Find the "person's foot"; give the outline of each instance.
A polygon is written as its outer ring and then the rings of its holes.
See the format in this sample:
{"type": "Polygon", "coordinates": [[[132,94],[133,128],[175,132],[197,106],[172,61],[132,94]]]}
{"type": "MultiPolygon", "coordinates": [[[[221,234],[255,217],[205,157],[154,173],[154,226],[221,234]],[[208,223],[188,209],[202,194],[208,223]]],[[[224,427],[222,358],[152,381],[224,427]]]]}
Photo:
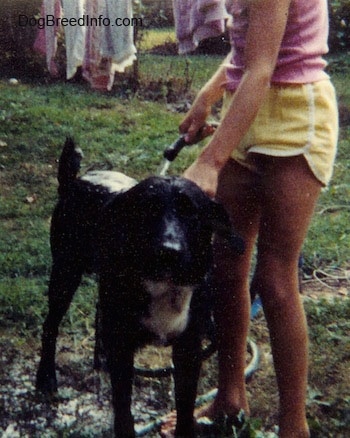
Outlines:
{"type": "Polygon", "coordinates": [[[175,429],[176,425],[176,419],[177,419],[176,415],[176,411],[171,411],[171,412],[163,417],[163,422],[161,427],[160,434],[162,438],[173,438],[174,436],[175,429]]]}
{"type": "Polygon", "coordinates": [[[279,438],[308,438],[310,437],[310,433],[308,425],[306,421],[304,423],[298,424],[292,424],[288,425],[280,423],[279,428],[279,432],[278,434],[279,438]]]}
{"type": "Polygon", "coordinates": [[[294,408],[298,406],[295,403],[295,406],[289,408],[281,409],[279,420],[279,432],[278,434],[279,438],[310,438],[310,433],[308,423],[303,408],[296,409],[294,408]]]}
{"type": "MultiPolygon", "coordinates": [[[[244,435],[240,433],[244,431],[246,423],[246,417],[244,409],[239,410],[238,414],[226,415],[228,414],[223,414],[223,410],[219,409],[217,405],[215,402],[197,409],[195,413],[196,429],[198,434],[204,436],[209,435],[216,436],[222,436],[222,434],[226,434],[228,436],[238,436],[243,437],[244,435]]],[[[176,411],[173,411],[163,417],[163,425],[162,423],[160,434],[162,438],[173,438],[176,425],[176,411]]]]}
{"type": "Polygon", "coordinates": [[[194,416],[197,420],[202,417],[207,417],[212,420],[223,417],[239,417],[240,413],[243,412],[247,418],[250,414],[249,406],[244,393],[244,397],[235,397],[235,404],[230,400],[228,401],[224,398],[217,396],[212,403],[207,404],[195,410],[194,416]]]}

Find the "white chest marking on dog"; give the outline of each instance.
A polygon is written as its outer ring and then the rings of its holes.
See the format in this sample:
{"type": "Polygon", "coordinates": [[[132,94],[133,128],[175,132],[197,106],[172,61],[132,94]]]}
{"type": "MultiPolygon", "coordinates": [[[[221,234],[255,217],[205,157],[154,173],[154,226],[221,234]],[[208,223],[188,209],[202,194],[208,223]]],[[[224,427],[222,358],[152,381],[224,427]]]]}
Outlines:
{"type": "Polygon", "coordinates": [[[182,333],[188,324],[190,304],[193,293],[193,286],[178,286],[166,281],[158,281],[145,280],[145,286],[151,297],[151,302],[149,306],[149,312],[148,316],[143,318],[141,322],[144,326],[154,334],[158,336],[159,340],[164,343],[174,337],[182,333]]]}
{"type": "Polygon", "coordinates": [[[129,189],[137,184],[136,180],[124,174],[119,172],[109,171],[91,171],[82,176],[81,179],[89,182],[95,185],[99,185],[104,187],[108,189],[112,193],[124,191],[129,189]]]}

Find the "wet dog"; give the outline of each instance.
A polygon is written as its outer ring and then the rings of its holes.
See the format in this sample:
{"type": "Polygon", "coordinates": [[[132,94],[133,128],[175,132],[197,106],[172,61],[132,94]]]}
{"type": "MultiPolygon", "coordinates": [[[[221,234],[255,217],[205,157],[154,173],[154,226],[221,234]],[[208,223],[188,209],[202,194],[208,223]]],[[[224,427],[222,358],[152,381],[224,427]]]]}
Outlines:
{"type": "MultiPolygon", "coordinates": [[[[115,419],[114,430],[117,437],[134,437],[134,424],[130,409],[133,377],[133,358],[136,350],[148,343],[172,344],[177,415],[176,436],[195,436],[193,414],[200,363],[201,338],[207,312],[205,283],[212,264],[212,233],[220,234],[240,253],[243,249],[243,242],[231,229],[229,218],[221,206],[207,197],[194,183],[179,177],[150,177],[138,183],[133,179],[116,172],[94,171],[77,178],[82,154],[71,139],[67,139],[59,163],[59,199],[52,216],[51,232],[52,268],[49,286],[49,311],[43,326],[41,361],[38,369],[36,386],[39,391],[50,394],[58,390],[55,372],[55,351],[59,325],[68,307],[85,271],[97,272],[99,287],[99,319],[102,324],[97,324],[96,345],[102,345],[111,379],[115,419]]],[[[95,365],[99,366],[99,351],[95,355],[95,365]]]]}

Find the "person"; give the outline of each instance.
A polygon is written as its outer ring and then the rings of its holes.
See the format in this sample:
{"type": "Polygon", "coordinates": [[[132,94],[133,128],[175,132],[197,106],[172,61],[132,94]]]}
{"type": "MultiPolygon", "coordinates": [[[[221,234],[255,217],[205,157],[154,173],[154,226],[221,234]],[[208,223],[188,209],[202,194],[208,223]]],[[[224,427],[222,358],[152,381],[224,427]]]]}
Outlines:
{"type": "Polygon", "coordinates": [[[337,109],[334,88],[325,70],[326,64],[323,57],[327,50],[328,13],[326,0],[228,0],[228,10],[233,18],[229,31],[232,51],[210,80],[201,89],[181,124],[180,131],[190,144],[206,121],[213,105],[223,97],[223,115],[219,127],[191,166],[185,171],[184,176],[198,184],[203,190],[223,204],[229,213],[233,227],[245,239],[246,249],[243,256],[236,255],[217,237],[215,244],[214,284],[216,293],[215,316],[218,333],[218,362],[219,372],[218,393],[213,403],[201,414],[213,419],[223,415],[233,419],[242,409],[248,417],[250,413],[246,392],[244,374],[246,351],[246,340],[249,328],[250,310],[249,288],[260,296],[268,326],[279,395],[279,438],[310,437],[306,416],[306,398],[308,367],[308,337],[306,319],[298,287],[298,261],[302,246],[321,188],[327,185],[331,177],[336,152],[337,134],[337,109]],[[249,279],[253,249],[257,244],[255,272],[250,286],[249,279]]]}

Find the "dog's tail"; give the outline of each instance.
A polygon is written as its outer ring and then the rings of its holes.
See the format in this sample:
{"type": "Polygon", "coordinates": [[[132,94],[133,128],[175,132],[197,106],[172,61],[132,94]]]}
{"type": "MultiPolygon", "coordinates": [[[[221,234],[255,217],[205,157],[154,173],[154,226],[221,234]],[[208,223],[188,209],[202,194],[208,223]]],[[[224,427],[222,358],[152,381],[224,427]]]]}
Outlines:
{"type": "Polygon", "coordinates": [[[64,191],[75,179],[80,169],[80,164],[83,157],[83,154],[80,148],[76,147],[75,143],[73,139],[69,137],[67,137],[64,147],[59,160],[58,175],[59,187],[60,185],[60,191],[64,191]]]}

